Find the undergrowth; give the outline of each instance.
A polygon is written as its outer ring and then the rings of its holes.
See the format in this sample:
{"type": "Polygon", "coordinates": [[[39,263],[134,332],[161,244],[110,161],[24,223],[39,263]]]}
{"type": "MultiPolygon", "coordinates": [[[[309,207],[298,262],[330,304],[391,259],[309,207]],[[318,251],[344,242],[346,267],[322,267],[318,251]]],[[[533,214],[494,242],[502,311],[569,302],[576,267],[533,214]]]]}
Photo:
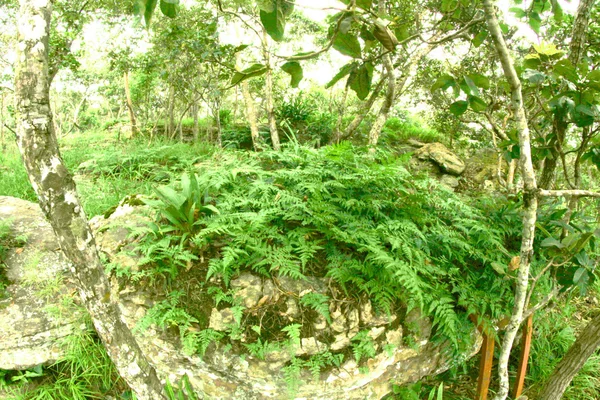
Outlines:
{"type": "MultiPolygon", "coordinates": [[[[146,236],[142,243],[143,262],[154,268],[151,272],[172,284],[185,271],[197,269],[207,282],[225,293],[231,280],[246,270],[267,278],[283,276],[299,280],[326,276],[354,303],[368,297],[379,313],[393,313],[401,303],[409,308],[421,308],[433,321],[435,339],[450,341],[456,351],[467,346],[472,325],[467,315],[476,314],[486,318],[496,318],[507,313],[510,306],[510,279],[499,279],[498,265],[506,265],[510,259],[504,232],[489,222],[485,214],[428,178],[411,176],[397,160],[382,152],[372,157],[345,143],[317,150],[293,145],[283,152],[241,153],[220,153],[200,165],[198,174],[185,174],[181,182],[157,189],[158,200],[147,201],[158,211],[158,219],[145,230],[146,236]]],[[[183,342],[205,351],[207,341],[220,341],[224,336],[208,329],[200,330],[204,336],[189,329],[195,317],[185,313],[185,303],[165,303],[168,313],[151,311],[146,322],[165,327],[171,324],[164,315],[176,315],[183,342]]],[[[352,340],[352,351],[357,362],[366,360],[375,354],[367,335],[359,333],[352,340]]],[[[280,326],[281,331],[288,329],[288,335],[272,338],[268,345],[259,325],[253,348],[256,353],[277,342],[290,344],[289,327],[280,326]]],[[[315,295],[305,300],[305,306],[328,320],[327,299],[315,295]]],[[[236,317],[227,334],[229,341],[239,340],[240,332],[248,333],[256,327],[243,326],[236,317]]],[[[290,377],[315,360],[293,358],[285,370],[290,377]]],[[[337,355],[331,353],[321,365],[332,365],[338,362],[337,355]]]]}

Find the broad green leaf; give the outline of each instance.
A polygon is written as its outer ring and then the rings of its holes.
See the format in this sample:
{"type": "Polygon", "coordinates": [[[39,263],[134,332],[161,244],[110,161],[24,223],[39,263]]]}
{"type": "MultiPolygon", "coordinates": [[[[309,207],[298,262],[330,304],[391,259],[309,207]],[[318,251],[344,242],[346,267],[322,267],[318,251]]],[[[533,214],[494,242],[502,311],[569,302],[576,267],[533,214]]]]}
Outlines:
{"type": "Polygon", "coordinates": [[[475,95],[479,95],[479,90],[477,86],[469,76],[464,76],[464,83],[465,81],[467,88],[468,86],[468,90],[469,91],[465,90],[466,93],[475,95]]]}
{"type": "Polygon", "coordinates": [[[357,66],[357,62],[352,62],[348,64],[347,64],[341,68],[338,72],[331,80],[331,81],[326,84],[325,88],[329,88],[336,84],[338,81],[344,77],[352,72],[357,66]]]}
{"type": "Polygon", "coordinates": [[[487,37],[489,33],[487,30],[482,30],[473,38],[472,42],[473,46],[477,48],[478,47],[484,42],[487,37]]]}
{"type": "Polygon", "coordinates": [[[600,91],[600,70],[596,70],[589,72],[587,75],[588,85],[592,88],[598,91],[600,91]]]}
{"type": "Polygon", "coordinates": [[[563,20],[563,16],[564,14],[561,6],[558,0],[551,0],[552,12],[553,12],[555,21],[560,22],[563,20]]]}
{"type": "Polygon", "coordinates": [[[333,44],[333,48],[345,55],[355,58],[361,58],[361,49],[360,44],[356,36],[349,33],[338,32],[333,44]]]}
{"type": "Polygon", "coordinates": [[[536,69],[541,65],[541,61],[539,55],[537,54],[529,54],[525,56],[523,63],[523,67],[531,69],[536,69]]]}
{"type": "Polygon", "coordinates": [[[373,65],[370,63],[365,63],[357,69],[353,70],[350,74],[348,82],[349,86],[352,90],[356,92],[358,99],[364,100],[368,95],[370,91],[371,87],[373,71],[373,65]]]}
{"type": "Polygon", "coordinates": [[[365,10],[370,10],[370,9],[372,6],[372,0],[356,0],[356,5],[361,8],[365,10]]]}
{"type": "Polygon", "coordinates": [[[531,83],[536,85],[541,83],[545,81],[546,76],[545,74],[537,70],[533,69],[525,69],[522,76],[525,79],[531,83]]]}
{"type": "Polygon", "coordinates": [[[175,18],[177,14],[179,6],[179,0],[160,0],[160,8],[163,14],[166,16],[170,18],[175,18]]]}
{"type": "Polygon", "coordinates": [[[261,64],[254,64],[246,69],[242,71],[236,71],[233,76],[231,80],[231,85],[236,85],[243,81],[252,77],[259,76],[267,72],[267,67],[261,64]]]}
{"type": "Polygon", "coordinates": [[[463,114],[467,109],[469,105],[470,104],[466,101],[462,100],[454,102],[450,105],[449,110],[452,114],[458,117],[459,116],[463,114]]]}
{"type": "Polygon", "coordinates": [[[544,55],[549,57],[563,54],[563,52],[556,47],[553,43],[543,42],[538,45],[539,44],[533,44],[533,47],[538,54],[544,55]]]}
{"type": "Polygon", "coordinates": [[[290,61],[281,66],[282,70],[287,73],[291,75],[291,81],[290,86],[297,89],[299,83],[303,77],[303,71],[301,66],[298,62],[290,61]]]}
{"type": "Polygon", "coordinates": [[[277,4],[277,0],[256,0],[256,3],[259,9],[268,13],[273,12],[275,9],[277,4]]]}
{"type": "Polygon", "coordinates": [[[555,247],[560,249],[565,248],[565,245],[556,239],[552,237],[548,237],[541,242],[541,246],[544,247],[555,247]]]}
{"type": "Polygon", "coordinates": [[[577,83],[579,79],[576,69],[568,59],[564,59],[559,61],[555,64],[553,69],[558,75],[562,76],[570,82],[577,83]]]}
{"type": "Polygon", "coordinates": [[[485,89],[489,89],[490,85],[489,79],[483,75],[474,73],[475,74],[469,74],[467,75],[477,87],[485,89]]]}
{"type": "Polygon", "coordinates": [[[521,8],[517,7],[512,7],[508,9],[510,10],[509,11],[513,13],[516,18],[522,18],[526,16],[527,15],[525,11],[521,8]]]}
{"type": "Polygon", "coordinates": [[[487,105],[485,101],[479,97],[475,96],[469,96],[469,104],[473,110],[473,111],[478,112],[482,112],[486,110],[487,109],[487,105]]]}
{"type": "Polygon", "coordinates": [[[535,33],[539,35],[540,30],[541,26],[541,18],[538,13],[534,12],[530,12],[529,14],[529,18],[528,23],[529,25],[535,33]]]}
{"type": "Polygon", "coordinates": [[[260,9],[260,19],[268,35],[274,40],[278,42],[282,40],[284,35],[285,27],[285,17],[281,9],[276,5],[273,11],[269,12],[260,9]]]}
{"type": "Polygon", "coordinates": [[[150,22],[157,4],[158,0],[145,0],[144,14],[144,18],[146,26],[148,27],[150,26],[150,22]]]}
{"type": "Polygon", "coordinates": [[[432,86],[430,90],[432,93],[436,90],[442,88],[440,89],[446,90],[447,88],[456,84],[455,81],[454,77],[448,74],[442,74],[444,75],[440,76],[432,86]]]}

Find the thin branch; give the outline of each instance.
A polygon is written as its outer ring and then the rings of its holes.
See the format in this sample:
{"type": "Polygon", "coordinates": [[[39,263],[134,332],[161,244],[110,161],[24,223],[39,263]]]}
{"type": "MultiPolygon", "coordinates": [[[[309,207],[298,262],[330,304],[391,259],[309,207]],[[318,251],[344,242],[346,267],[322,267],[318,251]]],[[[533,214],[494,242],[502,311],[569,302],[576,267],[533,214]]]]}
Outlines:
{"type": "Polygon", "coordinates": [[[522,321],[524,321],[531,315],[540,309],[544,307],[558,294],[560,289],[563,286],[555,286],[552,291],[533,307],[530,308],[523,312],[522,321]]]}
{"type": "Polygon", "coordinates": [[[4,127],[5,127],[14,134],[16,135],[16,132],[9,126],[5,123],[3,123],[4,127]]]}
{"type": "Polygon", "coordinates": [[[448,41],[452,40],[462,35],[466,31],[474,25],[485,21],[485,18],[482,17],[471,20],[469,23],[459,30],[438,40],[430,41],[426,40],[419,34],[420,39],[425,43],[434,45],[441,44],[448,41]]]}
{"type": "Polygon", "coordinates": [[[564,196],[577,197],[591,197],[600,198],[600,192],[598,192],[587,190],[553,190],[539,189],[538,195],[544,197],[560,197],[564,196]]]}

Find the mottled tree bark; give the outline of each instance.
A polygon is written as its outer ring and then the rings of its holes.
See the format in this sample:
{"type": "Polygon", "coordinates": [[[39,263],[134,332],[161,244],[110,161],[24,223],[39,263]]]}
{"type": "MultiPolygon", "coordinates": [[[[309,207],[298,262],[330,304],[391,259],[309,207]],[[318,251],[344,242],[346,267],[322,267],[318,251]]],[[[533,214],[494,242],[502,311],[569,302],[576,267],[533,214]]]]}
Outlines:
{"type": "Polygon", "coordinates": [[[52,0],[20,0],[17,41],[17,56],[15,76],[15,106],[18,144],[32,185],[38,196],[40,206],[53,228],[61,248],[73,265],[72,272],[82,301],[89,312],[98,334],[123,378],[129,383],[139,399],[150,400],[163,399],[162,385],[153,368],[146,360],[131,332],[121,319],[118,305],[110,300],[110,287],[97,252],[94,239],[76,192],[74,180],[61,159],[53,128],[49,97],[48,52],[48,41],[52,0]]]}
{"type": "Polygon", "coordinates": [[[600,314],[591,321],[588,324],[579,335],[577,339],[569,349],[566,354],[553,371],[537,399],[540,400],[559,400],[575,376],[583,366],[588,359],[596,350],[600,348],[600,314]]]}
{"type": "Polygon", "coordinates": [[[281,148],[279,134],[274,109],[273,82],[269,51],[267,47],[268,41],[266,30],[263,29],[263,38],[262,42],[264,59],[267,70],[265,76],[265,87],[266,109],[272,144],[274,150],[279,151],[281,148]]]}
{"type": "Polygon", "coordinates": [[[389,112],[394,102],[396,90],[396,81],[393,67],[390,55],[386,54],[383,58],[383,63],[386,71],[387,85],[387,89],[384,101],[377,116],[370,129],[368,139],[369,151],[374,152],[377,145],[381,131],[388,118],[389,112]]]}
{"type": "Polygon", "coordinates": [[[523,223],[519,270],[515,284],[514,305],[510,319],[503,338],[498,363],[499,389],[493,400],[506,400],[509,389],[508,362],[515,338],[522,322],[528,288],[530,264],[533,253],[533,243],[535,232],[536,215],[538,203],[536,192],[537,188],[531,153],[530,134],[524,108],[520,81],[516,72],[498,22],[492,0],[484,0],[483,4],[488,28],[498,55],[506,78],[511,88],[511,106],[519,136],[520,156],[520,167],[524,185],[523,192],[523,223]]]}
{"type": "Polygon", "coordinates": [[[132,101],[129,80],[129,72],[126,70],[124,73],[124,82],[126,97],[127,106],[129,114],[130,120],[130,124],[132,137],[137,136],[138,132],[136,119],[132,101]]]}
{"type": "Polygon", "coordinates": [[[198,101],[194,101],[193,105],[191,110],[193,119],[193,130],[192,128],[193,138],[194,142],[197,142],[199,134],[199,130],[198,111],[198,101]]]}

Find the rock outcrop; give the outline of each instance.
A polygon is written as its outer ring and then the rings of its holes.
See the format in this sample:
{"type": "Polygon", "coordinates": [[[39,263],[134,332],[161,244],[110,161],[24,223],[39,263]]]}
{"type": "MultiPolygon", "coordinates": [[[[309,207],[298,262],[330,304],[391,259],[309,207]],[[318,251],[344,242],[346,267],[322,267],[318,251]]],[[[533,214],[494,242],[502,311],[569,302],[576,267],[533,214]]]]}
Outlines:
{"type": "Polygon", "coordinates": [[[424,145],[415,151],[414,154],[420,160],[430,161],[436,165],[445,173],[457,176],[461,175],[465,169],[465,163],[455,154],[448,149],[445,145],[435,142],[437,143],[429,143],[424,145]]]}
{"type": "MultiPolygon", "coordinates": [[[[171,331],[160,331],[154,326],[135,334],[140,346],[161,377],[174,382],[187,375],[193,387],[210,399],[289,399],[289,386],[282,371],[293,357],[306,357],[326,351],[345,354],[342,365],[323,369],[316,380],[307,369],[300,372],[295,398],[324,399],[379,399],[391,391],[392,382],[398,384],[415,381],[425,376],[439,373],[450,367],[445,345],[436,345],[430,342],[431,322],[416,310],[401,310],[391,315],[377,315],[368,299],[355,303],[345,300],[342,293],[335,292],[327,278],[313,277],[303,281],[281,277],[273,279],[244,272],[232,279],[230,286],[244,307],[244,313],[249,317],[263,307],[272,306],[277,318],[290,323],[301,320],[308,324],[292,353],[289,348],[269,350],[262,358],[237,353],[222,346],[212,345],[203,357],[183,352],[179,335],[171,331]],[[314,293],[328,295],[329,321],[315,311],[308,319],[301,298],[314,293]],[[352,355],[352,345],[360,331],[373,346],[374,354],[358,364],[352,355]]],[[[63,355],[59,339],[82,327],[81,311],[55,319],[51,310],[64,301],[64,296],[76,297],[67,279],[56,279],[69,267],[58,251],[52,232],[35,204],[0,196],[0,218],[12,217],[14,231],[31,233],[22,251],[12,250],[7,263],[11,285],[8,290],[10,298],[0,303],[0,369],[18,369],[51,362],[63,355]],[[39,278],[35,286],[26,278],[28,270],[25,266],[34,254],[39,260],[34,269],[39,278]],[[44,281],[55,281],[59,295],[43,296],[44,281]]],[[[148,219],[146,208],[123,205],[108,218],[96,217],[91,221],[100,251],[115,270],[138,271],[135,239],[128,234],[133,227],[144,225],[148,219]]],[[[128,285],[112,277],[114,298],[118,301],[126,324],[133,329],[157,300],[143,287],[128,285]]],[[[211,307],[207,313],[208,325],[216,331],[226,331],[234,319],[234,309],[226,307],[211,307]]],[[[478,351],[481,341],[474,330],[474,344],[466,356],[471,356],[478,351]]]]}

